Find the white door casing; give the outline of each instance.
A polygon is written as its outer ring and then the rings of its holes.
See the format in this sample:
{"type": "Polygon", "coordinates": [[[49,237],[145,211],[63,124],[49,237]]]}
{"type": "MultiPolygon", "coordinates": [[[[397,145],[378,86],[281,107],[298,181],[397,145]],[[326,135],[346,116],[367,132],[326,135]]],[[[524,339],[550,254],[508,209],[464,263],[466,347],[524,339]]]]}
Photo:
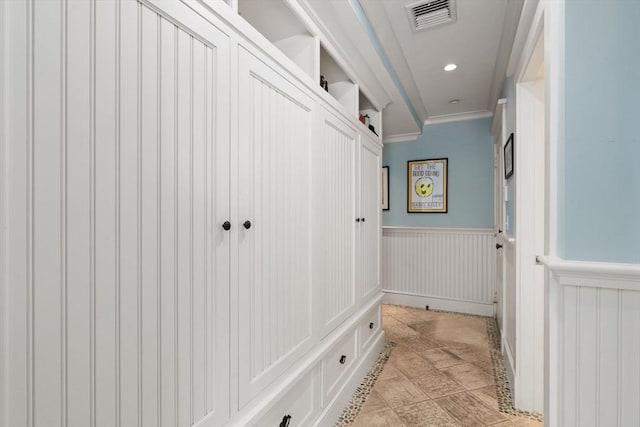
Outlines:
{"type": "Polygon", "coordinates": [[[536,263],[536,256],[545,254],[546,224],[546,185],[548,173],[546,163],[547,142],[545,120],[546,112],[544,66],[543,1],[537,10],[517,75],[516,92],[516,122],[517,136],[514,164],[518,177],[516,181],[516,228],[517,232],[516,247],[516,351],[517,357],[514,390],[514,405],[522,409],[542,412],[544,404],[544,319],[545,279],[543,266],[536,263]]]}
{"type": "MultiPolygon", "coordinates": [[[[492,128],[497,129],[494,138],[494,192],[495,196],[494,203],[494,221],[495,227],[496,245],[501,245],[503,249],[505,242],[504,235],[505,225],[504,218],[505,204],[504,154],[504,145],[506,141],[506,121],[505,117],[506,105],[506,99],[500,99],[496,108],[495,122],[492,128]]],[[[496,294],[495,299],[496,303],[495,314],[500,332],[502,337],[504,337],[505,331],[504,314],[505,306],[505,269],[503,251],[497,247],[496,258],[496,294]]]]}

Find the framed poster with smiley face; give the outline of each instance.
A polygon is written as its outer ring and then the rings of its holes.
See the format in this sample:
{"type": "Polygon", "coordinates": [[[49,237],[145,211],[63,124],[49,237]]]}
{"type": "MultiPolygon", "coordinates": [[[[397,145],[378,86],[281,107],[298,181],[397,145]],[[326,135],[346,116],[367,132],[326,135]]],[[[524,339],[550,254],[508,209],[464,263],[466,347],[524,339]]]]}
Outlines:
{"type": "Polygon", "coordinates": [[[442,158],[438,159],[412,160],[407,162],[408,179],[407,184],[408,195],[407,198],[407,211],[410,213],[447,213],[447,192],[448,158],[442,158]]]}

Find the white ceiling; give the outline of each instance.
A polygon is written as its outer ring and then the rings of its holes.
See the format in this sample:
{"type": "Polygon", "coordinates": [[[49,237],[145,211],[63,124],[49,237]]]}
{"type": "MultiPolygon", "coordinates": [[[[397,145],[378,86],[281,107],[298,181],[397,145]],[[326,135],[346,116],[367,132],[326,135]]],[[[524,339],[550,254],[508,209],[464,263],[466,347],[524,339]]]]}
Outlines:
{"type": "Polygon", "coordinates": [[[406,102],[384,63],[373,47],[375,43],[358,19],[357,13],[348,0],[306,0],[307,7],[345,52],[345,56],[357,64],[355,68],[363,69],[364,63],[376,80],[370,86],[383,85],[390,99],[383,116],[385,140],[401,134],[416,134],[422,130],[418,123],[458,120],[491,115],[501,91],[522,7],[524,0],[457,0],[457,22],[419,32],[413,32],[405,9],[405,5],[414,4],[417,0],[355,0],[361,7],[409,100],[406,102]],[[451,72],[444,71],[443,66],[455,62],[459,68],[451,72]],[[460,99],[459,104],[450,104],[451,99],[460,99]],[[411,113],[412,107],[416,114],[411,113]]]}

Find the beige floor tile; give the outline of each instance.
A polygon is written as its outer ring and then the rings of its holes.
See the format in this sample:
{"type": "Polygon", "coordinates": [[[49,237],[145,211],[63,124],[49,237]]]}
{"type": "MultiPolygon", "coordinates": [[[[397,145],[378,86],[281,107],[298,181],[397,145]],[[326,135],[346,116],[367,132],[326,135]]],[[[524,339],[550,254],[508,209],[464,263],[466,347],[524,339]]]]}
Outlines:
{"type": "Polygon", "coordinates": [[[419,352],[426,351],[432,349],[439,348],[439,344],[430,341],[425,337],[421,335],[407,337],[399,339],[397,343],[399,348],[403,346],[408,348],[415,352],[419,352]]]}
{"type": "Polygon", "coordinates": [[[397,340],[396,341],[397,345],[393,348],[392,355],[396,356],[400,355],[411,354],[415,355],[416,353],[414,350],[403,344],[401,343],[405,340],[407,340],[412,338],[414,337],[405,337],[397,340]]]}
{"type": "Polygon", "coordinates": [[[415,314],[408,312],[405,313],[394,313],[390,315],[394,317],[394,318],[403,323],[407,325],[420,322],[423,320],[421,317],[415,314]]]}
{"type": "Polygon", "coordinates": [[[491,362],[491,357],[488,348],[484,348],[476,346],[468,346],[471,348],[463,349],[451,349],[451,352],[455,354],[462,359],[470,362],[475,361],[484,361],[491,362]]]}
{"type": "Polygon", "coordinates": [[[404,376],[400,376],[384,380],[379,380],[376,382],[375,389],[391,408],[394,408],[404,406],[422,401],[427,400],[428,396],[417,386],[404,376]]]}
{"type": "Polygon", "coordinates": [[[378,380],[390,379],[395,377],[402,376],[402,374],[400,370],[395,366],[391,363],[386,363],[383,369],[378,378],[378,380]]]}
{"type": "Polygon", "coordinates": [[[393,341],[397,341],[399,339],[407,337],[417,336],[420,334],[414,330],[406,325],[401,323],[390,326],[384,326],[384,331],[387,338],[393,341]]]}
{"type": "Polygon", "coordinates": [[[393,317],[389,315],[384,315],[383,313],[382,321],[383,329],[390,327],[404,325],[403,323],[393,317]]]}
{"type": "Polygon", "coordinates": [[[453,417],[464,426],[476,426],[491,425],[507,418],[499,412],[484,405],[482,401],[469,392],[465,392],[448,396],[435,400],[438,405],[444,409],[453,417]]]}
{"type": "Polygon", "coordinates": [[[499,405],[497,399],[496,385],[493,385],[473,390],[471,393],[479,399],[486,405],[494,410],[499,411],[499,405]]]}
{"type": "Polygon", "coordinates": [[[393,410],[389,409],[377,412],[361,412],[355,421],[352,425],[354,427],[407,427],[393,410]]]}
{"type": "Polygon", "coordinates": [[[397,314],[405,314],[411,311],[411,309],[410,308],[397,305],[385,304],[383,304],[382,308],[382,312],[385,316],[397,314]]]}
{"type": "Polygon", "coordinates": [[[471,362],[476,365],[486,372],[491,375],[493,375],[493,362],[489,361],[482,360],[478,361],[471,362]]]}
{"type": "Polygon", "coordinates": [[[410,324],[409,326],[416,331],[422,334],[432,334],[435,329],[438,322],[437,320],[422,320],[422,321],[410,324]]]}
{"type": "Polygon", "coordinates": [[[400,353],[395,357],[391,357],[388,363],[390,363],[397,367],[403,374],[409,378],[412,378],[437,373],[438,371],[431,363],[414,353],[400,353]]]}
{"type": "Polygon", "coordinates": [[[439,345],[440,347],[449,349],[450,350],[461,350],[468,351],[473,349],[467,343],[457,340],[453,340],[450,338],[455,336],[455,333],[450,333],[444,336],[436,335],[424,335],[427,339],[439,345]]]}
{"type": "Polygon", "coordinates": [[[456,382],[447,376],[439,372],[421,377],[411,378],[411,381],[426,393],[432,399],[438,398],[449,395],[466,391],[466,389],[456,382]]]}
{"type": "Polygon", "coordinates": [[[425,427],[429,426],[448,427],[457,427],[461,425],[443,409],[432,401],[425,401],[419,403],[401,407],[394,410],[407,427],[425,427]]]}
{"type": "Polygon", "coordinates": [[[443,368],[440,371],[446,374],[469,390],[471,390],[495,384],[493,376],[489,374],[473,363],[467,363],[443,368]]]}
{"type": "Polygon", "coordinates": [[[430,310],[420,309],[415,309],[410,313],[418,317],[424,321],[437,320],[442,318],[442,313],[430,310]]]}
{"type": "Polygon", "coordinates": [[[383,305],[383,326],[387,338],[397,344],[353,426],[362,427],[391,426],[395,427],[428,426],[480,426],[541,427],[541,423],[521,417],[515,417],[499,412],[485,320],[480,318],[406,307],[383,305]]]}
{"type": "Polygon", "coordinates": [[[366,412],[377,412],[385,410],[390,409],[390,408],[384,399],[380,396],[378,392],[374,390],[372,390],[362,408],[361,411],[366,412]]]}
{"type": "Polygon", "coordinates": [[[420,356],[424,358],[429,362],[435,367],[439,369],[455,365],[464,363],[468,363],[459,357],[447,348],[438,348],[419,353],[420,356]]]}

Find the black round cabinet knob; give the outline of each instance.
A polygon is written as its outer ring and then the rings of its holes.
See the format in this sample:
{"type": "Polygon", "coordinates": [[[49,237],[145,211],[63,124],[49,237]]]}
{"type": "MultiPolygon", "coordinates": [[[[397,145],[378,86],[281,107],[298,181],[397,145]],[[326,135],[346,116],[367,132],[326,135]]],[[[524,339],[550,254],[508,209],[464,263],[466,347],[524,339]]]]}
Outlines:
{"type": "Polygon", "coordinates": [[[252,224],[251,223],[249,220],[246,220],[243,224],[244,228],[246,229],[250,229],[252,224]]]}
{"type": "Polygon", "coordinates": [[[225,221],[222,225],[222,228],[226,231],[230,230],[231,226],[231,223],[229,221],[225,221]]]}

